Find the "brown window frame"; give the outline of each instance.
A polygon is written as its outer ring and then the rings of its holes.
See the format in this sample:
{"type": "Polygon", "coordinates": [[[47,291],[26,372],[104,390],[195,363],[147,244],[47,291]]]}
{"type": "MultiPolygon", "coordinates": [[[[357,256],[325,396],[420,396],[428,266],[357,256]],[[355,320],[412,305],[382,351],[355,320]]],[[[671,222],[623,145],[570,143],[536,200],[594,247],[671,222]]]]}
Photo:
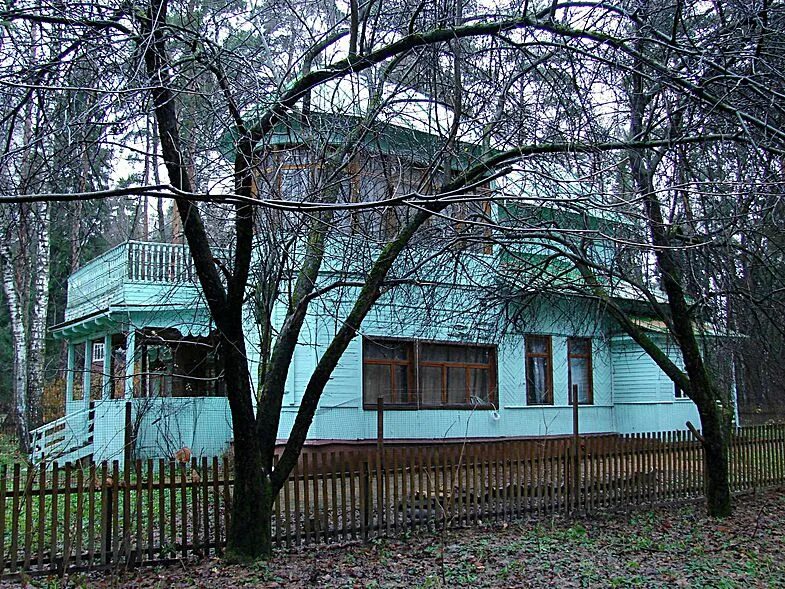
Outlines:
{"type": "MultiPolygon", "coordinates": [[[[389,366],[390,378],[390,389],[392,394],[396,394],[395,381],[395,366],[406,366],[409,383],[414,382],[415,370],[415,359],[414,342],[409,340],[386,338],[362,338],[363,349],[362,354],[363,375],[362,384],[363,403],[365,408],[376,408],[376,398],[371,403],[366,398],[364,374],[366,365],[381,366],[389,366]],[[382,343],[386,342],[398,344],[405,344],[407,349],[407,359],[380,359],[366,358],[365,345],[366,341],[372,341],[378,343],[382,343]]],[[[397,401],[390,403],[385,403],[385,408],[394,408],[398,407],[407,408],[414,404],[416,407],[416,393],[410,386],[405,393],[408,398],[405,402],[397,401]]]]}
{"type": "Polygon", "coordinates": [[[540,334],[526,334],[524,337],[524,348],[525,356],[524,361],[526,406],[551,406],[554,404],[553,383],[553,365],[552,342],[552,336],[540,334]],[[529,371],[529,358],[546,358],[548,368],[546,374],[546,400],[542,403],[534,403],[530,401],[529,386],[530,386],[529,371]],[[540,338],[545,340],[547,349],[544,353],[530,351],[529,344],[533,338],[540,338]]]}
{"type": "Polygon", "coordinates": [[[496,410],[498,406],[498,394],[497,377],[498,371],[496,346],[485,344],[408,339],[402,338],[363,338],[362,363],[363,370],[362,387],[363,409],[368,410],[377,410],[376,398],[368,400],[365,388],[364,370],[366,365],[390,365],[391,391],[395,390],[395,366],[408,366],[408,378],[411,385],[407,392],[408,401],[403,402],[385,403],[386,410],[450,409],[462,410],[481,409],[496,410]],[[487,364],[479,363],[421,360],[422,347],[426,345],[432,345],[479,348],[487,348],[489,353],[489,360],[487,364]],[[420,372],[421,367],[440,367],[442,371],[442,404],[422,404],[420,372]],[[367,359],[365,352],[365,341],[406,344],[409,351],[409,360],[385,359],[367,359]],[[465,368],[466,398],[465,403],[447,403],[446,374],[447,368],[465,368]],[[472,405],[469,393],[470,375],[469,370],[488,370],[488,402],[472,405]]]}
{"type": "Polygon", "coordinates": [[[574,336],[576,337],[567,337],[567,355],[568,377],[568,404],[572,405],[572,359],[584,359],[588,360],[588,383],[589,387],[588,396],[588,400],[584,402],[578,402],[579,405],[594,405],[593,386],[593,360],[592,356],[593,346],[592,338],[574,336]],[[581,340],[588,344],[588,353],[584,354],[574,353],[572,348],[575,340],[581,340]]]}

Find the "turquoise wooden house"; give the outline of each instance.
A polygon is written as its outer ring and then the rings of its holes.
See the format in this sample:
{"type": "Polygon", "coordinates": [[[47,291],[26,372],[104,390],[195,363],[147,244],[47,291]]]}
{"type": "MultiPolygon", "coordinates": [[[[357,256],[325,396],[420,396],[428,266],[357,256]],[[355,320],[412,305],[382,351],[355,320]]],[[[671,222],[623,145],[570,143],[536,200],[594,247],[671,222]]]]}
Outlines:
{"type": "MultiPolygon", "coordinates": [[[[341,360],[323,394],[308,437],[313,443],[353,443],[376,439],[378,396],[384,397],[385,439],[415,443],[454,438],[536,437],[569,434],[573,426],[571,394],[577,392],[582,433],[621,433],[681,429],[688,420],[699,422],[696,409],[650,359],[596,304],[578,294],[530,295],[519,277],[506,281],[502,270],[509,261],[499,249],[479,243],[450,249],[450,265],[434,255],[429,241],[444,234],[464,212],[455,206],[450,219],[427,227],[403,263],[426,279],[387,293],[379,300],[341,360]],[[489,291],[506,295],[488,298],[489,291]]],[[[69,276],[65,321],[53,327],[54,334],[67,342],[66,416],[33,431],[33,460],[108,459],[170,457],[185,446],[196,456],[218,455],[228,450],[232,439],[231,419],[213,340],[213,327],[200,292],[186,246],[177,244],[128,241],[97,257],[69,276]]],[[[353,167],[353,175],[338,184],[351,202],[413,191],[443,129],[427,127],[424,119],[450,122],[418,112],[414,102],[398,101],[396,107],[409,110],[392,114],[367,139],[353,167]]],[[[351,287],[333,290],[312,304],[289,372],[278,439],[287,439],[305,384],[351,300],[351,287]]],[[[326,282],[361,271],[363,259],[401,222],[399,206],[367,215],[345,215],[337,219],[321,278],[326,282]]],[[[314,181],[316,167],[309,155],[309,143],[324,125],[293,122],[277,131],[259,190],[293,194],[314,181]]],[[[617,294],[640,308],[640,324],[678,360],[678,351],[669,345],[665,331],[633,296],[617,294]]],[[[329,115],[326,108],[314,120],[331,120],[329,144],[338,144],[344,136],[335,121],[351,121],[358,113],[337,109],[333,92],[329,115]]],[[[258,362],[259,334],[249,308],[247,332],[251,366],[258,362]]],[[[484,214],[500,215],[491,205],[482,204],[484,214]]],[[[532,261],[541,255],[535,247],[526,254],[532,261]]],[[[345,109],[356,108],[356,101],[347,101],[345,109]]],[[[282,318],[283,305],[273,316],[282,318]]]]}

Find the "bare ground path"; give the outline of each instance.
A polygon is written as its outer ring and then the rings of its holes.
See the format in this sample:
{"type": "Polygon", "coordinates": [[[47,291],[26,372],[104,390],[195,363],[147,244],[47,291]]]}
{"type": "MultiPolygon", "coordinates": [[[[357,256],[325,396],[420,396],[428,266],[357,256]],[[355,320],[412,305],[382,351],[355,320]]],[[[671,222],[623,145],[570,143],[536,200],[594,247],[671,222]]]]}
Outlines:
{"type": "MultiPolygon", "coordinates": [[[[377,541],[371,544],[315,546],[297,551],[277,554],[270,562],[251,566],[227,566],[216,560],[184,563],[168,567],[115,573],[76,576],[62,581],[54,579],[32,579],[30,587],[119,587],[138,588],[201,587],[227,589],[234,587],[318,587],[322,588],[387,587],[608,587],[785,588],[785,490],[740,498],[734,516],[722,521],[707,519],[700,505],[623,514],[594,515],[591,519],[572,520],[554,519],[451,531],[442,540],[439,534],[422,532],[407,538],[377,541]]],[[[20,586],[20,582],[7,582],[0,587],[20,586]]]]}

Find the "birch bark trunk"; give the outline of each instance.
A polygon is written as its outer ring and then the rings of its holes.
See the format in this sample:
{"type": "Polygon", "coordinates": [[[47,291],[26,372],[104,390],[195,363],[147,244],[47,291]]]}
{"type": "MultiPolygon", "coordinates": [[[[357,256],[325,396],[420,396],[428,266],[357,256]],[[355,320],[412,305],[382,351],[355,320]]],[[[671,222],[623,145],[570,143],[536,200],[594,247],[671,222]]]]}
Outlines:
{"type": "Polygon", "coordinates": [[[46,324],[49,296],[50,242],[50,208],[47,202],[40,202],[38,206],[36,224],[36,255],[33,267],[33,286],[29,333],[29,365],[28,396],[30,423],[31,427],[36,427],[43,422],[42,403],[45,375],[45,360],[46,324]]]}
{"type": "Polygon", "coordinates": [[[13,379],[14,385],[13,395],[16,426],[22,452],[29,452],[29,436],[27,400],[28,388],[28,345],[24,321],[24,314],[18,287],[15,278],[14,266],[10,250],[7,244],[4,240],[0,245],[0,265],[2,265],[2,277],[3,287],[9,309],[14,353],[13,379]]]}

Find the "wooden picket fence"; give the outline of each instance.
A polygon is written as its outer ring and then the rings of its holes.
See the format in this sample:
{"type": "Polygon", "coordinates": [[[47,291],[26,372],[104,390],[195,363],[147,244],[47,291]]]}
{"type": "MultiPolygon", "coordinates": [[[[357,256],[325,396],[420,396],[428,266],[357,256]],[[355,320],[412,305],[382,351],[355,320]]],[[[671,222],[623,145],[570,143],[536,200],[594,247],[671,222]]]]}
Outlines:
{"type": "MultiPolygon", "coordinates": [[[[275,546],[288,547],[321,542],[343,542],[397,534],[416,527],[437,529],[611,509],[632,509],[661,503],[700,500],[705,493],[702,446],[688,433],[679,431],[644,435],[582,437],[577,445],[570,438],[454,443],[305,453],[276,501],[272,525],[275,546]]],[[[83,467],[53,463],[27,469],[20,464],[0,469],[0,573],[57,574],[81,570],[136,565],[221,554],[231,521],[232,483],[228,462],[215,459],[193,460],[188,464],[153,461],[138,462],[121,472],[117,462],[83,467]]],[[[733,437],[730,460],[734,493],[785,483],[785,425],[744,428],[733,437]]]]}

